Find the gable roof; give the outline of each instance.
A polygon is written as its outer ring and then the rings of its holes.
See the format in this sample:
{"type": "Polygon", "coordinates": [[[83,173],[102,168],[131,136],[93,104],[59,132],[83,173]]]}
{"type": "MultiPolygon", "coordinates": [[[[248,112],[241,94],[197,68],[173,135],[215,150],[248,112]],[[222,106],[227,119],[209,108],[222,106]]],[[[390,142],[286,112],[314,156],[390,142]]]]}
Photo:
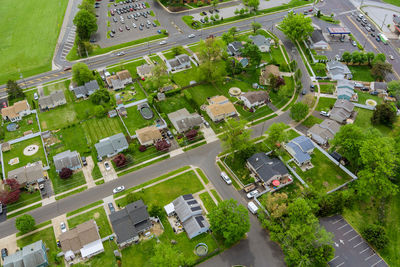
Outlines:
{"type": "Polygon", "coordinates": [[[252,166],[252,168],[256,171],[258,176],[265,182],[267,182],[276,175],[281,175],[279,176],[287,175],[288,171],[286,167],[282,161],[276,158],[271,158],[263,152],[260,152],[253,155],[247,160],[248,164],[252,166]]]}
{"type": "Polygon", "coordinates": [[[214,96],[209,99],[210,104],[222,104],[230,101],[229,100],[227,97],[220,95],[216,95],[218,96],[214,96]]]}
{"type": "Polygon", "coordinates": [[[50,95],[46,96],[40,97],[39,102],[38,100],[40,106],[43,108],[56,105],[58,102],[62,101],[62,102],[66,101],[65,98],[64,93],[62,90],[58,90],[50,93],[50,95]]]}
{"type": "Polygon", "coordinates": [[[387,88],[387,83],[385,82],[374,82],[374,90],[385,90],[386,92],[387,88]]]}
{"type": "Polygon", "coordinates": [[[233,113],[237,113],[237,112],[234,106],[231,102],[226,102],[228,103],[218,104],[213,104],[209,105],[206,107],[212,115],[216,117],[219,116],[224,115],[228,115],[233,113]]]}
{"type": "Polygon", "coordinates": [[[130,79],[132,78],[129,71],[127,70],[123,70],[121,71],[120,71],[116,73],[117,77],[121,80],[130,79]]]}
{"type": "Polygon", "coordinates": [[[202,214],[202,210],[199,203],[195,200],[192,194],[188,194],[186,195],[182,195],[177,198],[172,202],[174,206],[175,212],[182,223],[183,222],[184,222],[191,217],[196,215],[200,215],[202,214]]]}
{"type": "Polygon", "coordinates": [[[263,46],[263,45],[270,46],[271,40],[271,38],[267,38],[264,36],[259,34],[254,36],[249,36],[249,40],[250,38],[254,44],[258,47],[263,46]]]}
{"type": "Polygon", "coordinates": [[[33,163],[29,163],[25,166],[12,170],[8,172],[8,178],[12,178],[17,180],[20,184],[28,183],[33,183],[44,176],[42,162],[38,161],[33,163]]]}
{"type": "Polygon", "coordinates": [[[313,125],[307,132],[313,135],[313,137],[317,137],[316,141],[323,144],[327,142],[327,140],[331,140],[340,129],[340,125],[335,121],[330,119],[325,119],[322,123],[313,125]]]}
{"type": "Polygon", "coordinates": [[[76,151],[72,151],[68,150],[57,154],[53,157],[54,164],[57,171],[59,171],[63,169],[64,168],[73,168],[79,166],[81,166],[80,156],[78,152],[76,151]]]}
{"type": "Polygon", "coordinates": [[[118,133],[118,134],[105,138],[101,140],[97,143],[95,145],[97,152],[100,157],[103,157],[107,155],[116,153],[117,151],[122,149],[128,147],[128,143],[125,137],[122,133],[118,133]]]}
{"type": "Polygon", "coordinates": [[[292,148],[293,151],[289,150],[289,153],[301,164],[310,160],[311,160],[311,156],[308,153],[309,150],[313,150],[314,149],[314,145],[309,138],[308,138],[304,136],[299,136],[290,141],[287,145],[288,147],[292,148]]]}
{"type": "Polygon", "coordinates": [[[167,114],[167,115],[171,122],[177,130],[178,132],[182,132],[190,129],[203,123],[203,121],[200,115],[196,113],[190,114],[185,107],[181,109],[167,114]]]}
{"type": "Polygon", "coordinates": [[[152,225],[149,219],[149,215],[146,206],[142,200],[139,200],[129,204],[123,209],[110,214],[109,216],[112,226],[117,237],[117,243],[122,243],[131,239],[135,237],[142,231],[152,225]]]}
{"type": "Polygon", "coordinates": [[[240,54],[240,49],[243,48],[243,44],[239,41],[235,41],[230,43],[229,43],[227,47],[228,52],[230,52],[232,54],[240,54]]]}
{"type": "Polygon", "coordinates": [[[97,240],[101,239],[96,222],[92,219],[76,226],[75,228],[71,229],[66,232],[61,234],[59,238],[63,252],[70,251],[70,250],[74,252],[79,250],[86,245],[91,243],[97,240]]]}
{"type": "Polygon", "coordinates": [[[322,41],[326,43],[326,41],[322,33],[322,30],[320,29],[316,29],[312,32],[311,39],[314,44],[319,42],[322,41]]]}
{"type": "Polygon", "coordinates": [[[156,126],[152,125],[141,129],[136,130],[136,135],[140,142],[141,143],[147,143],[148,141],[161,139],[162,137],[162,136],[159,130],[156,126]]]}
{"type": "Polygon", "coordinates": [[[208,222],[204,217],[203,215],[196,215],[198,216],[193,216],[188,219],[184,222],[183,221],[182,225],[185,230],[185,231],[189,237],[189,238],[193,238],[195,236],[200,232],[204,232],[209,229],[210,226],[208,222]]]}
{"type": "Polygon", "coordinates": [[[179,54],[181,55],[177,55],[176,58],[177,60],[178,58],[178,61],[182,64],[190,62],[190,59],[188,55],[186,54],[179,54]]]}
{"type": "Polygon", "coordinates": [[[350,117],[354,109],[354,104],[351,102],[347,100],[343,99],[338,99],[335,103],[330,113],[330,118],[339,122],[343,122],[344,121],[350,117]]]}
{"type": "Polygon", "coordinates": [[[331,71],[335,71],[335,73],[347,74],[351,74],[351,72],[347,65],[346,65],[341,62],[334,60],[330,61],[329,60],[326,64],[328,70],[331,71]]]}
{"type": "Polygon", "coordinates": [[[92,80],[88,82],[86,82],[83,86],[79,86],[72,89],[74,92],[76,96],[81,95],[85,95],[87,96],[91,94],[100,88],[96,80],[92,80]]]}
{"type": "Polygon", "coordinates": [[[40,241],[35,242],[24,247],[20,250],[4,258],[3,267],[15,267],[46,266],[48,265],[41,265],[47,263],[46,249],[44,244],[42,240],[38,240],[40,241]]]}
{"type": "Polygon", "coordinates": [[[31,109],[30,108],[28,103],[27,100],[22,100],[15,103],[11,106],[1,109],[1,112],[3,117],[7,116],[9,118],[13,118],[18,117],[20,112],[27,110],[31,109]]]}
{"type": "Polygon", "coordinates": [[[137,73],[140,75],[150,75],[152,71],[153,66],[148,64],[144,64],[142,65],[137,67],[137,73]]]}
{"type": "Polygon", "coordinates": [[[255,104],[253,103],[268,101],[269,99],[269,95],[267,91],[248,91],[241,96],[245,98],[251,103],[249,104],[255,104]]]}

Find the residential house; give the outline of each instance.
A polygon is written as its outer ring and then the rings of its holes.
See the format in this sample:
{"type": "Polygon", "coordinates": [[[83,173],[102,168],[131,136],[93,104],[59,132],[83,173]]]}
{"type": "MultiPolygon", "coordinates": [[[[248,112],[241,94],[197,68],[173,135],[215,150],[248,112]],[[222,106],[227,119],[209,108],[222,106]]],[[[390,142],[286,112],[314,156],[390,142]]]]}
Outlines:
{"type": "Polygon", "coordinates": [[[358,95],[355,91],[355,86],[354,82],[347,80],[341,79],[343,80],[338,80],[336,88],[337,99],[342,99],[350,101],[358,101],[358,95]]]}
{"type": "Polygon", "coordinates": [[[139,200],[134,202],[127,205],[124,209],[111,213],[109,216],[110,221],[115,234],[116,234],[116,240],[119,247],[124,247],[139,241],[139,234],[140,234],[150,229],[152,225],[149,214],[147,210],[147,207],[142,200],[139,200]]]}
{"type": "Polygon", "coordinates": [[[77,99],[78,98],[84,98],[88,97],[100,88],[96,80],[92,80],[88,82],[86,82],[83,86],[73,87],[72,85],[71,89],[74,93],[77,99]]]}
{"type": "Polygon", "coordinates": [[[329,119],[325,119],[322,123],[313,125],[307,132],[307,135],[320,145],[327,145],[329,140],[333,139],[335,135],[340,129],[340,123],[339,125],[336,121],[329,119]]]}
{"type": "Polygon", "coordinates": [[[115,91],[121,90],[125,88],[125,86],[121,80],[119,79],[117,75],[113,75],[106,78],[106,82],[109,88],[111,88],[115,91]]]}
{"type": "Polygon", "coordinates": [[[154,126],[150,126],[140,129],[136,130],[136,136],[140,144],[146,146],[151,145],[162,139],[162,136],[159,129],[156,126],[152,125],[154,126]]]}
{"type": "Polygon", "coordinates": [[[127,111],[125,107],[124,106],[120,106],[118,107],[117,108],[118,113],[120,116],[127,117],[127,111]]]}
{"type": "Polygon", "coordinates": [[[249,62],[248,58],[240,57],[236,57],[236,59],[240,65],[244,68],[248,66],[249,62]]]}
{"type": "Polygon", "coordinates": [[[1,109],[1,112],[3,120],[8,120],[12,122],[20,121],[25,116],[31,114],[30,106],[29,105],[26,99],[15,103],[11,106],[1,109]]]}
{"type": "Polygon", "coordinates": [[[387,94],[387,83],[385,82],[374,82],[372,83],[371,84],[371,88],[373,91],[377,91],[380,94],[387,94]]]}
{"type": "Polygon", "coordinates": [[[116,117],[118,115],[117,111],[113,109],[114,110],[110,110],[108,113],[108,117],[111,118],[116,117]]]}
{"type": "Polygon", "coordinates": [[[53,159],[56,171],[58,174],[64,168],[68,168],[72,170],[77,170],[81,168],[82,168],[82,164],[81,160],[80,155],[77,151],[72,151],[68,150],[57,154],[53,157],[53,159]]]}
{"type": "Polygon", "coordinates": [[[233,104],[224,96],[215,96],[209,99],[209,101],[210,105],[206,106],[206,112],[211,119],[215,122],[223,120],[228,117],[229,117],[237,115],[237,112],[233,104]]]}
{"type": "Polygon", "coordinates": [[[179,134],[187,131],[191,129],[196,126],[199,126],[204,122],[199,114],[195,113],[190,114],[186,108],[182,108],[182,109],[176,111],[168,114],[167,115],[169,119],[179,134]]]}
{"type": "Polygon", "coordinates": [[[3,261],[3,266],[6,267],[45,267],[49,266],[49,263],[46,251],[45,243],[41,240],[37,241],[37,242],[30,244],[15,252],[15,253],[5,257],[3,261]]]}
{"type": "Polygon", "coordinates": [[[208,231],[210,226],[208,222],[202,214],[202,209],[200,205],[194,198],[192,194],[183,195],[178,197],[171,203],[166,206],[173,206],[173,210],[183,227],[189,238],[189,240],[203,233],[208,231]]]}
{"type": "Polygon", "coordinates": [[[27,185],[34,184],[40,179],[44,178],[45,174],[44,173],[43,166],[41,161],[38,161],[33,163],[29,163],[25,166],[9,171],[8,172],[8,179],[16,179],[21,186],[22,187],[27,185]]]}
{"type": "Polygon", "coordinates": [[[116,74],[118,78],[124,85],[125,86],[132,83],[132,78],[130,72],[127,70],[123,70],[116,73],[116,74]]]}
{"type": "Polygon", "coordinates": [[[76,227],[71,229],[66,232],[61,234],[58,238],[60,242],[62,251],[64,252],[64,256],[65,260],[70,261],[74,259],[76,255],[80,254],[83,259],[87,259],[104,252],[104,248],[102,242],[99,232],[99,229],[95,220],[91,219],[91,220],[85,222],[76,226],[76,227]]]}
{"type": "Polygon", "coordinates": [[[271,38],[267,38],[264,36],[259,34],[254,36],[253,35],[249,36],[249,39],[251,39],[253,44],[257,46],[261,52],[270,52],[271,40],[271,38]]]}
{"type": "Polygon", "coordinates": [[[125,150],[128,149],[129,145],[123,133],[118,133],[118,134],[105,138],[101,140],[97,143],[95,145],[96,151],[97,149],[98,158],[102,159],[104,157],[112,157],[125,150]]]}
{"type": "Polygon", "coordinates": [[[175,88],[171,85],[166,85],[168,86],[165,86],[161,88],[159,88],[159,91],[163,93],[167,92],[174,89],[175,88]]]}
{"type": "Polygon", "coordinates": [[[50,95],[40,97],[38,102],[39,104],[40,109],[42,110],[54,108],[58,106],[63,105],[67,103],[64,93],[62,90],[58,90],[50,93],[50,95]]]}
{"type": "Polygon", "coordinates": [[[136,69],[137,73],[142,79],[151,77],[152,73],[152,70],[154,66],[149,64],[144,64],[142,65],[137,67],[136,69]]]}
{"type": "Polygon", "coordinates": [[[253,174],[255,175],[256,179],[263,183],[264,187],[269,187],[273,180],[281,180],[290,179],[289,172],[283,162],[277,158],[270,158],[266,153],[260,152],[253,155],[247,160],[246,165],[253,174]]]}
{"type": "Polygon", "coordinates": [[[321,29],[315,29],[312,34],[309,41],[310,47],[312,49],[323,50],[327,50],[329,45],[328,44],[326,41],[325,37],[324,37],[321,29]]]}
{"type": "Polygon", "coordinates": [[[228,44],[227,49],[228,54],[231,56],[240,56],[241,54],[241,49],[245,46],[243,46],[242,42],[238,41],[234,41],[234,42],[228,44]]]}
{"type": "Polygon", "coordinates": [[[330,112],[330,119],[334,120],[337,122],[342,124],[346,122],[350,117],[354,117],[354,104],[351,102],[347,100],[342,99],[338,99],[335,103],[334,106],[330,112]]]}
{"type": "Polygon", "coordinates": [[[166,63],[167,71],[175,71],[183,69],[186,69],[191,67],[191,62],[189,56],[186,54],[181,54],[172,59],[167,60],[166,63]]]}
{"type": "Polygon", "coordinates": [[[271,74],[277,77],[278,77],[281,75],[279,69],[279,67],[275,65],[268,65],[261,69],[261,72],[259,80],[259,84],[262,85],[269,85],[270,78],[271,74]]]}
{"type": "Polygon", "coordinates": [[[332,60],[333,61],[328,61],[326,64],[326,68],[332,80],[339,80],[348,79],[352,79],[352,75],[350,70],[347,65],[344,64],[338,61],[332,60]]]}
{"type": "Polygon", "coordinates": [[[269,95],[267,91],[248,91],[239,97],[239,99],[243,101],[244,105],[249,109],[255,108],[256,107],[267,103],[270,99],[269,100],[269,95]]]}
{"type": "Polygon", "coordinates": [[[313,151],[315,147],[312,141],[307,137],[303,136],[299,136],[291,140],[291,141],[284,145],[284,147],[293,158],[295,163],[299,166],[301,166],[310,163],[311,159],[311,156],[310,156],[313,151]]]}

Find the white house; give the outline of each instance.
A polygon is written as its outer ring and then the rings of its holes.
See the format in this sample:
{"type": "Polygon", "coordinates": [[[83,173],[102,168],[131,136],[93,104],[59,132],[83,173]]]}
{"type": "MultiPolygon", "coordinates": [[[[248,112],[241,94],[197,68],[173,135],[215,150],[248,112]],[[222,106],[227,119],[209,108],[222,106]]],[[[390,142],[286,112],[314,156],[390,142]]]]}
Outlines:
{"type": "Polygon", "coordinates": [[[245,106],[249,109],[265,104],[269,101],[269,97],[268,92],[264,91],[250,91],[245,93],[239,97],[243,102],[245,106]]]}
{"type": "Polygon", "coordinates": [[[1,109],[1,112],[3,120],[9,120],[12,122],[18,121],[22,120],[22,117],[31,114],[30,106],[29,105],[26,99],[15,103],[11,106],[1,109]]]}

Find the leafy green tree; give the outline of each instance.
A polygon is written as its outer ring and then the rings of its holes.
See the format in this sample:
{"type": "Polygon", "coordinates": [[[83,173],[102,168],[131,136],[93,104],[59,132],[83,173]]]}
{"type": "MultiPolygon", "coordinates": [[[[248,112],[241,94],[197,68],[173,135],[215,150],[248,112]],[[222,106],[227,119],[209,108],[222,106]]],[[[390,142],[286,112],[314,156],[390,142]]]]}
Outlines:
{"type": "Polygon", "coordinates": [[[388,238],[386,233],[385,228],[380,225],[374,224],[370,224],[372,225],[367,225],[362,231],[363,236],[367,241],[369,243],[377,249],[381,250],[385,248],[389,242],[389,238],[388,238]]]}
{"type": "Polygon", "coordinates": [[[236,8],[234,11],[235,16],[236,15],[239,15],[240,13],[239,9],[236,8]]]}
{"type": "Polygon", "coordinates": [[[151,266],[158,267],[172,267],[181,266],[184,264],[185,258],[182,252],[178,252],[178,250],[174,248],[171,244],[165,243],[160,243],[156,245],[151,258],[150,257],[151,266]]]}
{"type": "Polygon", "coordinates": [[[246,233],[250,230],[250,224],[249,215],[247,209],[243,206],[238,204],[236,200],[231,199],[229,200],[225,200],[219,203],[217,207],[212,210],[207,216],[210,223],[210,227],[215,234],[223,238],[225,245],[229,246],[237,242],[243,238],[246,233]]]}
{"type": "Polygon", "coordinates": [[[201,81],[206,81],[210,83],[220,83],[226,76],[226,71],[224,67],[220,67],[225,63],[222,60],[223,55],[226,50],[226,46],[221,39],[213,38],[208,38],[204,41],[201,41],[200,45],[199,58],[201,63],[198,69],[198,79],[201,81]]]}
{"type": "Polygon", "coordinates": [[[389,63],[381,61],[376,61],[375,63],[374,61],[371,71],[372,77],[373,75],[376,80],[383,81],[388,73],[392,73],[393,71],[392,65],[389,63]]]}
{"type": "Polygon", "coordinates": [[[293,12],[291,12],[285,17],[280,25],[280,27],[282,31],[286,36],[294,42],[297,41],[302,41],[310,37],[314,30],[311,18],[307,17],[306,17],[302,14],[298,14],[294,15],[293,12]]]}
{"type": "Polygon", "coordinates": [[[346,51],[342,54],[342,60],[347,64],[349,64],[352,60],[352,54],[350,52],[346,51]]]}
{"type": "Polygon", "coordinates": [[[224,32],[226,33],[223,33],[221,37],[223,41],[227,44],[228,44],[232,42],[235,40],[234,37],[228,32],[224,32]]]}
{"type": "Polygon", "coordinates": [[[271,88],[274,92],[278,92],[281,86],[285,85],[285,79],[280,76],[276,76],[271,73],[269,76],[269,84],[271,88]]]}
{"type": "Polygon", "coordinates": [[[179,54],[183,54],[185,53],[185,49],[181,46],[176,46],[171,49],[171,50],[174,56],[181,55],[179,54]]]}
{"type": "Polygon", "coordinates": [[[79,6],[77,7],[82,10],[86,10],[94,14],[95,14],[94,3],[95,5],[95,0],[83,0],[79,6]]]}
{"type": "Polygon", "coordinates": [[[386,61],[386,55],[382,53],[378,53],[377,55],[376,53],[374,60],[373,58],[372,64],[373,64],[379,61],[384,62],[386,61]]]}
{"type": "Polygon", "coordinates": [[[25,95],[22,88],[18,85],[18,83],[12,80],[8,80],[7,82],[6,89],[7,87],[8,100],[11,100],[24,97],[25,95]]]}
{"type": "Polygon", "coordinates": [[[247,147],[250,141],[251,135],[251,129],[245,129],[246,123],[245,121],[240,121],[233,119],[227,119],[224,128],[225,134],[221,137],[222,145],[224,151],[234,151],[238,150],[239,151],[247,147]]]}
{"type": "Polygon", "coordinates": [[[96,91],[90,96],[91,101],[96,105],[99,105],[103,103],[107,103],[110,102],[111,96],[109,91],[105,89],[101,89],[96,91]]]}
{"type": "Polygon", "coordinates": [[[314,67],[317,73],[320,73],[324,71],[325,69],[325,64],[323,63],[316,63],[314,67]]]}
{"type": "Polygon", "coordinates": [[[220,17],[219,14],[215,14],[214,18],[215,16],[215,20],[219,20],[220,17]]]}
{"type": "Polygon", "coordinates": [[[153,90],[157,90],[162,86],[168,82],[167,72],[167,68],[163,61],[161,63],[154,66],[151,71],[151,75],[150,78],[148,78],[149,83],[148,84],[153,90]]]}
{"type": "Polygon", "coordinates": [[[372,116],[371,121],[374,124],[382,124],[387,126],[392,127],[397,118],[396,113],[396,108],[391,104],[387,103],[383,103],[376,106],[372,116]]]}
{"type": "Polygon", "coordinates": [[[307,116],[309,109],[307,105],[303,103],[299,102],[297,102],[291,107],[290,112],[290,116],[293,120],[298,121],[302,120],[303,119],[307,116]]]}
{"type": "Polygon", "coordinates": [[[96,107],[95,105],[94,112],[96,117],[100,118],[104,116],[105,114],[105,110],[103,106],[101,105],[97,105],[96,107]]]}
{"type": "Polygon", "coordinates": [[[352,57],[352,62],[355,64],[360,62],[361,57],[361,53],[358,51],[353,51],[352,55],[351,53],[352,57]]]}
{"type": "Polygon", "coordinates": [[[245,14],[245,9],[243,8],[242,7],[239,11],[239,13],[241,16],[245,14]]]}
{"type": "Polygon", "coordinates": [[[249,68],[253,70],[254,70],[258,67],[260,63],[262,58],[262,54],[259,48],[255,45],[250,43],[246,43],[242,49],[241,52],[242,52],[242,56],[247,57],[249,60],[249,68]]]}
{"type": "Polygon", "coordinates": [[[266,133],[268,136],[266,140],[269,146],[272,147],[276,147],[276,144],[283,142],[286,142],[288,139],[288,135],[286,131],[285,130],[287,129],[287,125],[281,122],[279,123],[275,123],[271,124],[271,125],[266,132],[266,133]]]}
{"type": "Polygon", "coordinates": [[[76,25],[76,30],[78,37],[82,40],[89,40],[92,33],[96,32],[98,28],[97,24],[97,20],[94,14],[84,9],[82,9],[76,14],[73,21],[74,25],[76,25]]]}
{"type": "Polygon", "coordinates": [[[237,27],[231,27],[228,31],[228,32],[234,39],[236,36],[238,31],[237,27]]]}
{"type": "Polygon", "coordinates": [[[399,104],[400,100],[400,81],[398,80],[393,80],[388,83],[387,86],[388,93],[396,98],[398,102],[397,103],[398,106],[400,106],[399,104]]]}
{"type": "Polygon", "coordinates": [[[209,21],[209,17],[207,16],[206,16],[203,18],[206,23],[209,21]]]}
{"type": "Polygon", "coordinates": [[[77,62],[79,63],[75,63],[72,67],[72,80],[78,84],[79,86],[84,84],[94,79],[94,76],[92,72],[85,63],[77,62]]]}
{"type": "Polygon", "coordinates": [[[252,22],[251,25],[253,31],[255,34],[257,30],[262,28],[262,24],[258,22],[252,22]]]}
{"type": "Polygon", "coordinates": [[[219,0],[212,0],[211,3],[214,9],[216,9],[219,3],[219,0]]]}
{"type": "Polygon", "coordinates": [[[243,68],[241,64],[234,58],[230,59],[226,62],[226,70],[229,76],[230,75],[232,77],[243,72],[243,68]]]}
{"type": "Polygon", "coordinates": [[[260,0],[248,0],[248,6],[252,8],[254,12],[257,11],[260,4],[260,0]]]}
{"type": "Polygon", "coordinates": [[[372,66],[371,65],[371,64],[375,57],[375,54],[372,52],[367,52],[366,54],[368,65],[372,66]]]}
{"type": "Polygon", "coordinates": [[[28,214],[26,214],[19,216],[16,220],[15,225],[18,230],[22,233],[24,234],[34,230],[35,226],[35,220],[32,216],[28,214]]]}

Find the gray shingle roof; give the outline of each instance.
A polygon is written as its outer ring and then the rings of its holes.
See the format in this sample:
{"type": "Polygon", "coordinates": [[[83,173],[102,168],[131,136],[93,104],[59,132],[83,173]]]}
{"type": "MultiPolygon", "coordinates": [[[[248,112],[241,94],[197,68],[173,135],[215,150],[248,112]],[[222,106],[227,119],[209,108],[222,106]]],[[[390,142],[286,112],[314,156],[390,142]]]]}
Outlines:
{"type": "Polygon", "coordinates": [[[316,43],[322,41],[326,42],[326,41],[322,33],[322,30],[318,29],[315,29],[312,34],[311,39],[314,42],[312,43],[316,43]]]}
{"type": "Polygon", "coordinates": [[[61,171],[63,168],[67,168],[72,169],[81,168],[81,164],[80,157],[79,153],[76,151],[72,151],[68,150],[58,154],[53,157],[54,164],[57,171],[61,171]]]}
{"type": "Polygon", "coordinates": [[[121,132],[117,134],[101,140],[97,144],[96,142],[95,147],[99,156],[102,157],[113,154],[117,153],[119,150],[124,149],[128,147],[128,143],[125,137],[121,132]]]}
{"type": "Polygon", "coordinates": [[[259,152],[250,157],[247,161],[256,171],[258,175],[264,182],[268,182],[270,179],[276,175],[281,175],[281,176],[289,174],[287,169],[283,162],[276,158],[272,158],[268,157],[265,153],[259,152]]]}
{"type": "Polygon", "coordinates": [[[352,113],[354,108],[354,104],[347,100],[343,99],[338,99],[335,103],[333,108],[330,113],[330,118],[340,123],[344,122],[346,120],[350,117],[352,113]]]}
{"type": "Polygon", "coordinates": [[[290,141],[287,145],[289,147],[293,149],[294,153],[294,154],[291,155],[301,164],[310,160],[311,160],[311,156],[306,152],[314,148],[314,144],[312,143],[310,139],[304,136],[299,136],[290,141]]]}
{"type": "Polygon", "coordinates": [[[46,96],[40,97],[39,101],[38,101],[41,108],[43,109],[45,108],[54,106],[60,102],[64,102],[66,101],[65,98],[64,93],[62,90],[58,90],[50,93],[50,95],[46,96]]]}
{"type": "Polygon", "coordinates": [[[208,230],[210,226],[207,220],[201,215],[196,215],[198,216],[193,216],[189,218],[189,219],[182,223],[182,225],[186,232],[190,239],[191,238],[192,238],[199,234],[200,232],[204,232],[208,230]]]}
{"type": "Polygon", "coordinates": [[[183,132],[188,130],[203,123],[203,121],[200,115],[196,113],[191,114],[186,110],[188,109],[184,108],[168,114],[167,115],[168,117],[178,132],[183,132]]]}
{"type": "MultiPolygon", "coordinates": [[[[20,250],[13,254],[5,257],[4,262],[4,267],[33,267],[40,266],[48,262],[45,249],[44,244],[41,239],[40,241],[35,242],[24,247],[20,250]]],[[[42,266],[47,266],[46,264],[42,266]]]]}
{"type": "Polygon", "coordinates": [[[91,95],[93,93],[100,88],[96,80],[92,80],[82,85],[84,86],[78,86],[80,87],[73,88],[73,90],[76,96],[82,95],[87,96],[91,95]]]}
{"type": "Polygon", "coordinates": [[[254,36],[249,36],[249,39],[251,39],[255,45],[259,47],[265,45],[270,46],[271,38],[267,38],[264,36],[259,34],[254,36]]]}
{"type": "Polygon", "coordinates": [[[184,222],[191,217],[196,215],[200,215],[202,214],[202,210],[199,203],[193,198],[192,194],[188,194],[179,197],[172,202],[176,213],[181,222],[184,222]]]}
{"type": "Polygon", "coordinates": [[[8,178],[12,178],[17,180],[20,184],[28,183],[28,184],[36,182],[38,179],[43,178],[43,166],[41,161],[39,161],[32,163],[28,164],[25,166],[12,170],[8,172],[8,178]]]}
{"type": "Polygon", "coordinates": [[[250,91],[243,94],[242,97],[246,98],[251,104],[253,104],[257,102],[261,102],[268,101],[269,99],[269,97],[268,92],[264,91],[250,91]]]}

